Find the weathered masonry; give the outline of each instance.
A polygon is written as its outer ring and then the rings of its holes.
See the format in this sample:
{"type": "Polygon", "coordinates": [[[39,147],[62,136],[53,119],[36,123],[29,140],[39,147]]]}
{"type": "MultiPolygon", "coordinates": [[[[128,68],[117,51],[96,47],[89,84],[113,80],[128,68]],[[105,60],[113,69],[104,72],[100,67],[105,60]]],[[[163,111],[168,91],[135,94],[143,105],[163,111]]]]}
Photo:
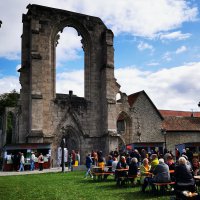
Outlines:
{"type": "Polygon", "coordinates": [[[116,122],[118,113],[115,106],[117,104],[116,97],[120,87],[114,76],[114,64],[113,33],[104,24],[100,18],[37,5],[28,5],[28,13],[23,15],[22,54],[22,66],[20,70],[20,82],[22,87],[20,93],[20,98],[21,112],[19,128],[20,135],[19,140],[20,143],[28,142],[29,143],[51,143],[52,157],[56,158],[56,149],[60,145],[62,138],[65,138],[68,149],[79,149],[83,155],[92,149],[100,149],[107,152],[118,146],[119,138],[116,129],[116,122]],[[77,97],[71,92],[67,95],[55,93],[55,54],[57,41],[59,37],[57,33],[66,27],[74,27],[82,37],[82,41],[84,52],[84,70],[85,74],[84,81],[85,93],[84,98],[77,97]]]}

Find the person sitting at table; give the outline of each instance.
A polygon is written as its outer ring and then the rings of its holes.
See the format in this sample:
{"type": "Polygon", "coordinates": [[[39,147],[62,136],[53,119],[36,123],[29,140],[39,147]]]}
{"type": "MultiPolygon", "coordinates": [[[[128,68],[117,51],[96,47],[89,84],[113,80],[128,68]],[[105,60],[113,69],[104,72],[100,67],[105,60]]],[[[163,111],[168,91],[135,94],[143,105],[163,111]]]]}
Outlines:
{"type": "Polygon", "coordinates": [[[105,161],[104,163],[105,160],[103,156],[103,155],[102,151],[98,151],[97,153],[98,157],[98,166],[101,167],[102,172],[103,171],[105,166],[105,161]]]}
{"type": "Polygon", "coordinates": [[[174,173],[176,181],[175,187],[175,191],[177,198],[180,198],[182,194],[182,190],[183,191],[187,190],[185,191],[194,192],[195,190],[195,181],[194,179],[191,171],[189,167],[188,169],[187,161],[184,157],[180,157],[178,161],[178,165],[175,168],[175,173],[174,173]]]}
{"type": "MultiPolygon", "coordinates": [[[[108,155],[108,159],[106,163],[106,166],[104,170],[107,172],[112,172],[112,165],[113,159],[111,155],[108,155]]],[[[105,174],[104,177],[104,179],[108,179],[107,178],[109,175],[110,174],[105,174]]]]}
{"type": "Polygon", "coordinates": [[[135,180],[138,174],[138,163],[137,165],[138,161],[137,158],[133,157],[135,158],[132,158],[130,163],[128,173],[128,177],[130,180],[133,186],[134,184],[135,186],[135,180]]]}
{"type": "Polygon", "coordinates": [[[171,182],[170,176],[169,167],[168,165],[164,163],[164,159],[162,158],[159,159],[159,164],[157,165],[153,171],[153,182],[155,182],[162,183],[171,182]]]}
{"type": "Polygon", "coordinates": [[[192,169],[194,173],[195,176],[200,175],[200,164],[198,159],[197,158],[193,158],[192,161],[192,169]]]}
{"type": "Polygon", "coordinates": [[[126,155],[126,162],[129,166],[130,165],[132,157],[131,159],[131,157],[129,153],[126,155]]]}
{"type": "Polygon", "coordinates": [[[146,186],[148,185],[148,180],[147,180],[145,184],[147,184],[147,185],[144,185],[144,181],[146,177],[149,177],[149,174],[151,167],[149,164],[149,160],[146,158],[144,158],[141,166],[140,167],[140,182],[142,186],[142,191],[145,191],[146,186]]]}
{"type": "MultiPolygon", "coordinates": [[[[175,163],[171,155],[166,158],[166,164],[169,166],[169,170],[175,170],[175,163]]],[[[174,173],[170,173],[171,181],[175,181],[174,173]]]]}
{"type": "Polygon", "coordinates": [[[112,167],[112,171],[115,172],[118,162],[117,158],[115,157],[113,157],[112,167]]]}
{"type": "MultiPolygon", "coordinates": [[[[126,164],[126,160],[125,156],[121,156],[120,160],[117,164],[115,172],[115,177],[117,181],[118,186],[119,185],[121,180],[121,177],[127,177],[127,171],[122,169],[127,169],[128,171],[129,167],[127,163],[126,164]]],[[[124,180],[122,183],[123,185],[124,180]]]]}
{"type": "Polygon", "coordinates": [[[120,160],[117,164],[117,165],[116,169],[128,169],[128,163],[127,165],[125,156],[121,156],[120,160]]]}
{"type": "Polygon", "coordinates": [[[113,159],[111,155],[108,155],[108,160],[106,164],[108,167],[108,171],[112,171],[112,165],[113,159]]]}
{"type": "Polygon", "coordinates": [[[159,163],[157,154],[152,154],[151,157],[150,161],[151,160],[150,166],[151,164],[151,170],[152,172],[159,163]]]}
{"type": "Polygon", "coordinates": [[[169,170],[175,170],[175,163],[171,155],[169,155],[166,159],[166,163],[169,167],[169,170]]]}
{"type": "Polygon", "coordinates": [[[142,189],[143,192],[145,192],[145,189],[148,184],[152,185],[152,189],[155,190],[155,187],[153,183],[166,183],[171,182],[169,169],[168,165],[164,163],[164,159],[162,158],[159,159],[159,164],[156,166],[152,172],[153,173],[153,177],[149,177],[145,178],[144,183],[142,189]]]}
{"type": "Polygon", "coordinates": [[[137,158],[133,157],[135,158],[132,158],[129,166],[128,175],[130,176],[134,176],[138,174],[138,163],[137,165],[138,161],[137,158]]]}

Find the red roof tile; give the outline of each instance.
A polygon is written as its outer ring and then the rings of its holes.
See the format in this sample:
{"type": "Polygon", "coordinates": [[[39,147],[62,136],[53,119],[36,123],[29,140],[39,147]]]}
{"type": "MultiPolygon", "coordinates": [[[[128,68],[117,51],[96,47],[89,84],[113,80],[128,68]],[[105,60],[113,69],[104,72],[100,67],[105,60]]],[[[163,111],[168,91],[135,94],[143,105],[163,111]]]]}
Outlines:
{"type": "Polygon", "coordinates": [[[183,117],[167,116],[169,117],[165,117],[163,123],[163,128],[164,128],[168,131],[200,131],[200,118],[198,117],[183,117]]]}
{"type": "Polygon", "coordinates": [[[181,111],[169,110],[159,110],[159,111],[163,117],[171,116],[184,117],[191,117],[193,113],[193,117],[200,117],[200,112],[185,111],[181,111]]]}

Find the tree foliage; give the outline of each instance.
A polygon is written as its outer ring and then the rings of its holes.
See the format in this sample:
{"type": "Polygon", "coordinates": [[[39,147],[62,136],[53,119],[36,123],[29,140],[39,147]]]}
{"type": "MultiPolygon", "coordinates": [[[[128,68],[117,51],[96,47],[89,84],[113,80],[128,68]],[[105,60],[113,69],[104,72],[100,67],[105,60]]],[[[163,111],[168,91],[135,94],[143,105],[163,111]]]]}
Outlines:
{"type": "Polygon", "coordinates": [[[19,96],[20,96],[18,92],[15,91],[17,90],[14,90],[9,93],[5,93],[0,95],[0,116],[2,115],[5,109],[5,107],[15,107],[17,104],[17,100],[18,102],[19,96]]]}

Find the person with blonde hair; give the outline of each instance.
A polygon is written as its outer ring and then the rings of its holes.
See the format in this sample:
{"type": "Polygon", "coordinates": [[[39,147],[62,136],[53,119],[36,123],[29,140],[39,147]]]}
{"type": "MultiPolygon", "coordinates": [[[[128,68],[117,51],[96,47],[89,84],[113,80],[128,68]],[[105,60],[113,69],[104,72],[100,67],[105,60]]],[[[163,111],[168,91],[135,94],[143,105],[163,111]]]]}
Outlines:
{"type": "Polygon", "coordinates": [[[146,187],[147,187],[149,181],[147,179],[147,181],[144,182],[145,178],[146,178],[148,179],[149,175],[149,174],[151,167],[149,164],[149,160],[146,158],[144,158],[141,166],[140,167],[140,182],[142,186],[142,191],[144,192],[146,187]]]}

